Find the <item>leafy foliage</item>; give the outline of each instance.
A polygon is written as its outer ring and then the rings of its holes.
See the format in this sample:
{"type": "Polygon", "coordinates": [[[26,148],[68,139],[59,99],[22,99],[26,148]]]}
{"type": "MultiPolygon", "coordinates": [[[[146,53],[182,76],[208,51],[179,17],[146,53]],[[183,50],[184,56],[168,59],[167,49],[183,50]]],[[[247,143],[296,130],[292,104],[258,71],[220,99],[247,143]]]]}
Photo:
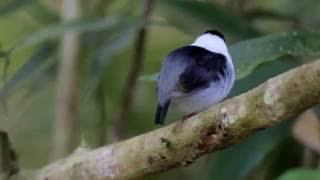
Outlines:
{"type": "Polygon", "coordinates": [[[230,52],[236,65],[237,78],[240,79],[245,77],[251,73],[258,65],[268,62],[280,59],[282,57],[288,55],[298,57],[296,56],[306,57],[315,56],[319,56],[320,54],[319,50],[320,46],[320,33],[316,32],[294,32],[290,33],[285,33],[277,35],[272,35],[259,38],[251,40],[243,41],[234,45],[230,47],[230,52]]]}
{"type": "Polygon", "coordinates": [[[130,41],[138,30],[138,28],[142,26],[142,24],[134,23],[128,23],[127,25],[117,29],[118,33],[119,32],[116,36],[109,39],[108,39],[99,46],[93,58],[92,65],[92,74],[91,76],[92,78],[90,87],[96,88],[97,84],[98,84],[99,80],[105,71],[106,67],[109,63],[111,58],[116,54],[122,51],[123,51],[123,49],[129,45],[130,41]]]}
{"type": "Polygon", "coordinates": [[[8,2],[2,2],[0,5],[0,16],[13,12],[14,12],[22,8],[31,4],[37,0],[11,0],[8,2]]]}
{"type": "Polygon", "coordinates": [[[320,179],[320,173],[318,171],[314,170],[299,168],[301,169],[294,169],[287,172],[277,179],[280,180],[300,180],[304,179],[309,180],[316,180],[320,179]]]}
{"type": "Polygon", "coordinates": [[[51,55],[55,52],[56,48],[56,44],[55,44],[48,42],[43,44],[41,48],[34,53],[29,59],[10,79],[4,86],[0,92],[0,99],[2,99],[11,95],[22,88],[20,87],[24,85],[29,81],[36,77],[35,76],[43,67],[47,65],[51,55]]]}
{"type": "Polygon", "coordinates": [[[125,24],[129,21],[129,22],[137,19],[135,18],[124,18],[120,16],[109,16],[111,17],[100,18],[102,19],[90,20],[85,20],[77,22],[66,22],[48,26],[45,28],[35,32],[24,39],[23,39],[17,44],[15,48],[22,48],[24,47],[33,45],[40,42],[58,37],[69,31],[74,30],[72,31],[87,32],[94,31],[111,30],[116,27],[125,24]]]}
{"type": "Polygon", "coordinates": [[[254,27],[249,24],[242,18],[232,13],[226,9],[216,4],[211,3],[207,2],[187,1],[179,0],[165,0],[161,1],[160,0],[161,14],[168,18],[167,20],[184,31],[195,33],[199,33],[203,32],[203,29],[210,29],[214,27],[230,35],[238,37],[253,37],[258,35],[259,33],[254,27]]]}
{"type": "MultiPolygon", "coordinates": [[[[300,32],[284,33],[275,35],[271,35],[252,39],[243,41],[230,46],[229,50],[235,64],[236,76],[237,79],[241,79],[251,74],[258,66],[271,61],[280,60],[283,56],[302,57],[306,58],[310,57],[320,56],[319,48],[320,49],[320,32],[308,32],[302,31],[300,32]]],[[[153,74],[148,76],[143,76],[139,79],[147,81],[157,81],[157,74],[153,74]]]]}
{"type": "Polygon", "coordinates": [[[288,123],[285,123],[259,133],[255,136],[236,146],[229,149],[218,152],[214,154],[213,161],[211,161],[209,168],[210,175],[210,179],[243,179],[266,158],[268,154],[272,152],[272,150],[276,149],[279,144],[283,142],[283,141],[289,134],[290,127],[288,123]],[[232,173],[229,172],[232,168],[232,173]],[[254,144],[254,147],[251,145],[254,144]]]}
{"type": "MultiPolygon", "coordinates": [[[[75,30],[81,32],[82,40],[80,76],[81,86],[79,91],[92,90],[101,85],[105,91],[106,107],[102,107],[108,114],[102,117],[112,118],[117,111],[122,89],[133,54],[132,49],[134,36],[140,27],[147,26],[150,31],[147,40],[146,52],[147,60],[144,66],[144,74],[152,74],[147,76],[141,76],[140,81],[153,82],[157,80],[159,68],[162,60],[166,53],[173,49],[191,42],[198,35],[208,29],[217,29],[226,34],[227,41],[232,43],[229,49],[235,63],[237,75],[237,81],[233,89],[232,96],[243,92],[277,74],[320,56],[320,32],[311,30],[319,27],[318,9],[320,2],[316,0],[306,1],[293,0],[281,1],[236,1],[164,0],[158,1],[155,7],[156,13],[147,25],[141,17],[142,3],[130,0],[116,1],[94,0],[85,2],[83,8],[83,18],[75,22],[61,22],[56,7],[60,7],[60,1],[50,0],[5,0],[0,2],[0,68],[9,70],[8,82],[1,84],[0,100],[8,100],[9,115],[0,114],[0,127],[8,128],[21,157],[22,167],[39,167],[48,162],[48,154],[51,150],[52,106],[55,93],[49,82],[55,82],[59,53],[59,38],[67,32],[75,30]],[[14,100],[21,98],[21,93],[33,100],[29,103],[14,100]],[[24,31],[24,26],[31,26],[31,33],[24,31]],[[30,138],[37,143],[30,146],[30,138]],[[8,57],[10,57],[10,67],[8,68],[8,57]],[[7,26],[13,22],[14,26],[7,26]]],[[[283,168],[278,172],[288,171],[278,179],[282,180],[305,179],[318,179],[319,170],[301,169],[290,169],[297,166],[286,156],[282,156],[279,146],[286,139],[291,138],[289,133],[291,126],[287,123],[265,131],[230,149],[215,153],[212,159],[195,164],[190,167],[167,172],[154,179],[195,179],[200,177],[204,179],[246,179],[255,173],[260,178],[264,174],[271,174],[278,167],[270,167],[265,163],[272,157],[282,157],[276,165],[283,168]]],[[[149,119],[153,119],[156,100],[155,85],[151,83],[138,83],[134,106],[130,113],[125,133],[127,137],[136,135],[156,128],[149,119]]],[[[80,101],[79,120],[80,133],[93,144],[96,140],[98,123],[93,96],[86,96],[85,101],[80,101]]],[[[173,109],[170,119],[180,118],[173,109]]],[[[108,120],[106,129],[112,129],[113,123],[108,120]]],[[[106,132],[107,139],[111,140],[111,132],[106,132]]],[[[294,146],[288,145],[289,150],[294,146]]],[[[296,156],[295,162],[300,161],[296,156]]]]}

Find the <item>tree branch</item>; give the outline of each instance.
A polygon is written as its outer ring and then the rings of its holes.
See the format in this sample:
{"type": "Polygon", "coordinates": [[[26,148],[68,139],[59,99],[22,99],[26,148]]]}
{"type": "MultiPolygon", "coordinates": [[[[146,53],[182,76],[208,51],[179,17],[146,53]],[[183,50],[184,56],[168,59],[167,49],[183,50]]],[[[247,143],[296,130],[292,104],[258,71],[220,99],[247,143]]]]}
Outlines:
{"type": "MultiPolygon", "coordinates": [[[[63,157],[67,155],[73,150],[76,133],[76,114],[77,108],[78,86],[79,65],[80,45],[80,36],[79,32],[70,31],[65,33],[62,40],[61,47],[61,56],[60,63],[58,69],[58,84],[57,89],[56,112],[54,134],[54,139],[53,158],[59,158],[63,157]]],[[[62,19],[65,21],[71,21],[79,19],[80,15],[81,4],[81,0],[62,0],[62,19]]]]}
{"type": "Polygon", "coordinates": [[[182,121],[178,121],[157,130],[111,145],[88,151],[77,152],[65,159],[59,161],[41,169],[37,177],[39,179],[127,179],[140,178],[167,170],[176,167],[189,165],[202,155],[217,150],[228,147],[239,142],[258,131],[297,115],[320,102],[320,59],[314,62],[294,69],[273,78],[246,93],[237,96],[218,104],[211,108],[189,119],[182,121]]]}

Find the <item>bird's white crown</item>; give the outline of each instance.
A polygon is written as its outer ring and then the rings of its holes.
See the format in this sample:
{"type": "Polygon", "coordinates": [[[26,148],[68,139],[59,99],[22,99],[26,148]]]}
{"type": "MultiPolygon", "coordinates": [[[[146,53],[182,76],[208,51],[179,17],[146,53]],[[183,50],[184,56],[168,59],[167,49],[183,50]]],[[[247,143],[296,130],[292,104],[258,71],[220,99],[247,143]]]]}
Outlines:
{"type": "Polygon", "coordinates": [[[203,33],[205,34],[200,35],[191,45],[199,47],[201,47],[208,50],[212,52],[219,53],[220,53],[224,55],[228,55],[229,54],[227,48],[226,44],[223,38],[222,38],[217,35],[212,34],[208,33],[203,33]]]}

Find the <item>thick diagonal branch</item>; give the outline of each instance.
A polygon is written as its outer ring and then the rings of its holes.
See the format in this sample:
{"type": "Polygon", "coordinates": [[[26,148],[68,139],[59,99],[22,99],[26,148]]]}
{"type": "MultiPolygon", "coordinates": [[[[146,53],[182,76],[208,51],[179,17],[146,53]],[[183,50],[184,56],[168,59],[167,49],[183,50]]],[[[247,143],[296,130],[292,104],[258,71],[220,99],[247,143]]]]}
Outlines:
{"type": "Polygon", "coordinates": [[[158,173],[175,167],[187,165],[194,162],[197,158],[206,153],[228,147],[234,144],[239,143],[245,138],[253,134],[257,131],[281,122],[302,112],[320,102],[320,59],[314,62],[289,71],[273,78],[246,93],[240,95],[225,101],[189,119],[183,121],[179,121],[159,129],[121,142],[90,151],[75,153],[69,157],[46,167],[41,170],[38,179],[127,179],[139,178],[158,173]]]}

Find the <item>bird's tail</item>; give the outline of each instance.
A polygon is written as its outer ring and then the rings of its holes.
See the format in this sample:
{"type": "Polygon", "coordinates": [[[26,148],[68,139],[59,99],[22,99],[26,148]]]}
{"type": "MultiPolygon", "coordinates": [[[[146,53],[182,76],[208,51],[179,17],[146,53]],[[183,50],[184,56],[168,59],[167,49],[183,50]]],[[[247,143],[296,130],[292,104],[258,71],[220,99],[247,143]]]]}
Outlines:
{"type": "Polygon", "coordinates": [[[155,123],[158,124],[163,124],[165,120],[166,114],[167,114],[170,103],[170,100],[168,101],[163,105],[158,104],[155,117],[155,123]]]}

